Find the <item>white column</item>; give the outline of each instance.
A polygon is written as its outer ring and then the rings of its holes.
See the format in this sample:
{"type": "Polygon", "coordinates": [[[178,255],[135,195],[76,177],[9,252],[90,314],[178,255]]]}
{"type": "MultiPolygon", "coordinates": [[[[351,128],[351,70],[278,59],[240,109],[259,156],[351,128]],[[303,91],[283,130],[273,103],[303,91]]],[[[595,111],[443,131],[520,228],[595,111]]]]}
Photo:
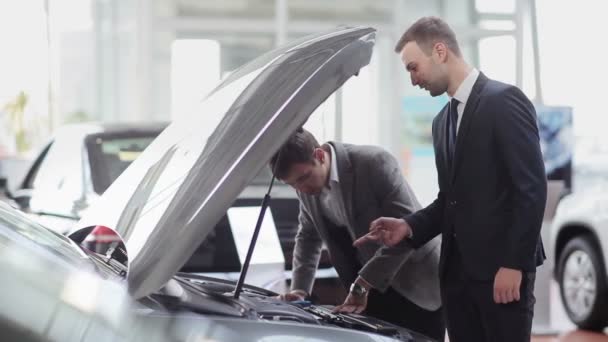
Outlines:
{"type": "Polygon", "coordinates": [[[516,55],[516,86],[521,89],[523,89],[523,59],[524,37],[524,26],[525,0],[516,0],[515,15],[515,33],[516,55]]]}
{"type": "Polygon", "coordinates": [[[151,74],[152,66],[151,60],[153,51],[151,45],[154,32],[153,24],[154,20],[153,12],[151,8],[153,1],[145,0],[137,0],[136,9],[135,46],[135,76],[136,78],[134,83],[135,87],[134,91],[135,97],[133,100],[133,115],[138,119],[146,120],[152,112],[151,98],[153,86],[151,74]]]}
{"type": "Polygon", "coordinates": [[[543,104],[543,96],[541,80],[541,76],[540,55],[539,51],[538,30],[537,16],[536,5],[536,0],[529,0],[530,11],[531,29],[533,50],[534,66],[535,97],[534,102],[538,104],[543,104]]]}
{"type": "Polygon", "coordinates": [[[287,32],[288,14],[288,6],[286,0],[275,0],[275,46],[280,46],[286,43],[288,34],[287,32]]]}
{"type": "Polygon", "coordinates": [[[96,67],[97,109],[96,117],[102,121],[112,121],[116,119],[118,108],[115,94],[116,74],[115,46],[114,33],[115,24],[114,11],[114,2],[108,1],[96,0],[93,5],[94,16],[95,48],[96,67]]]}
{"type": "Polygon", "coordinates": [[[339,142],[343,142],[343,105],[342,107],[343,95],[342,97],[343,92],[342,88],[338,88],[334,94],[335,96],[335,126],[334,139],[339,142]]]}
{"type": "Polygon", "coordinates": [[[178,34],[177,30],[174,26],[161,25],[160,22],[172,21],[177,17],[176,0],[154,0],[154,6],[150,6],[152,12],[150,26],[153,33],[149,41],[149,49],[147,57],[149,60],[149,67],[147,71],[150,78],[146,97],[140,100],[148,102],[148,112],[143,113],[143,117],[147,119],[162,120],[170,120],[171,112],[171,47],[178,34]]]}

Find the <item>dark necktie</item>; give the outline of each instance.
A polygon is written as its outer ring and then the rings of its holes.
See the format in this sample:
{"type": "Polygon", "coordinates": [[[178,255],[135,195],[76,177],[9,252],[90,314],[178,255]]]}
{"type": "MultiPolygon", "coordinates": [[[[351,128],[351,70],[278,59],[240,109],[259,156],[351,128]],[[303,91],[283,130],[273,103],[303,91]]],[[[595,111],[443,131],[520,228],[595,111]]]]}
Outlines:
{"type": "Polygon", "coordinates": [[[448,151],[450,163],[451,164],[453,160],[455,150],[457,133],[457,128],[458,116],[457,107],[459,103],[458,99],[452,98],[449,105],[448,116],[448,151]]]}

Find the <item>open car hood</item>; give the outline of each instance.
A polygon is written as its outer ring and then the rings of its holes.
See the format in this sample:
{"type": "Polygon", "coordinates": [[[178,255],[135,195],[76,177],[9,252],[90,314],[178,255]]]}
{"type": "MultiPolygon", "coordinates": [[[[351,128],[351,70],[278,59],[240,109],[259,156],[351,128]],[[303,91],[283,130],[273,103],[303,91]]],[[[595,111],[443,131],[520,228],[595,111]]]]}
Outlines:
{"type": "Polygon", "coordinates": [[[125,241],[129,261],[127,277],[129,292],[137,299],[159,290],[184,264],[211,231],[240,193],[295,130],[303,124],[315,109],[348,79],[369,63],[374,45],[375,29],[367,27],[343,27],[300,39],[257,58],[236,71],[218,85],[200,105],[182,119],[172,122],[106,191],[95,205],[86,211],[76,228],[101,225],[115,229],[125,241]]]}

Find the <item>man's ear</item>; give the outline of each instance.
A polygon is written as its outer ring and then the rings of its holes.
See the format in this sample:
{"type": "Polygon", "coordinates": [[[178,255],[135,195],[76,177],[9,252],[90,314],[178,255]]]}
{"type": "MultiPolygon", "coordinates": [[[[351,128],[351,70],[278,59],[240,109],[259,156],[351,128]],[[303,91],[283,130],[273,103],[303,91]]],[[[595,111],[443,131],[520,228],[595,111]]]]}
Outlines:
{"type": "Polygon", "coordinates": [[[325,154],[323,149],[319,148],[315,148],[313,154],[316,160],[317,160],[321,163],[323,163],[325,160],[325,154]]]}
{"type": "Polygon", "coordinates": [[[442,42],[437,42],[433,47],[433,49],[432,54],[435,55],[439,62],[444,62],[447,58],[448,53],[448,49],[446,44],[442,42]]]}

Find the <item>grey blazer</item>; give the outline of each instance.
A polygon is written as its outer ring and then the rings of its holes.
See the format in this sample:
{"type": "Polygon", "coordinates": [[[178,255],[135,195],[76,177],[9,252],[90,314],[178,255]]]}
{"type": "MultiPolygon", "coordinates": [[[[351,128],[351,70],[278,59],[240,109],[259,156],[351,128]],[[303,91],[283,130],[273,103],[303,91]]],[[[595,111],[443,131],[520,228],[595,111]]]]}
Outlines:
{"type": "MultiPolygon", "coordinates": [[[[359,249],[360,262],[364,265],[361,269],[353,269],[353,264],[357,264],[345,246],[332,239],[331,229],[345,229],[336,226],[324,216],[318,196],[302,194],[298,192],[300,203],[299,226],[296,238],[293,256],[293,272],[292,289],[301,289],[311,293],[323,243],[327,246],[332,262],[342,281],[347,284],[355,280],[358,273],[376,289],[384,292],[389,286],[414,303],[427,310],[437,310],[441,305],[438,268],[441,238],[437,237],[416,250],[405,242],[394,248],[369,244],[359,249]]],[[[353,241],[368,232],[371,221],[382,216],[395,217],[400,218],[420,209],[420,205],[401,173],[398,163],[392,155],[379,147],[369,146],[360,146],[329,142],[334,147],[338,168],[339,182],[349,223],[346,229],[353,241]]]]}

